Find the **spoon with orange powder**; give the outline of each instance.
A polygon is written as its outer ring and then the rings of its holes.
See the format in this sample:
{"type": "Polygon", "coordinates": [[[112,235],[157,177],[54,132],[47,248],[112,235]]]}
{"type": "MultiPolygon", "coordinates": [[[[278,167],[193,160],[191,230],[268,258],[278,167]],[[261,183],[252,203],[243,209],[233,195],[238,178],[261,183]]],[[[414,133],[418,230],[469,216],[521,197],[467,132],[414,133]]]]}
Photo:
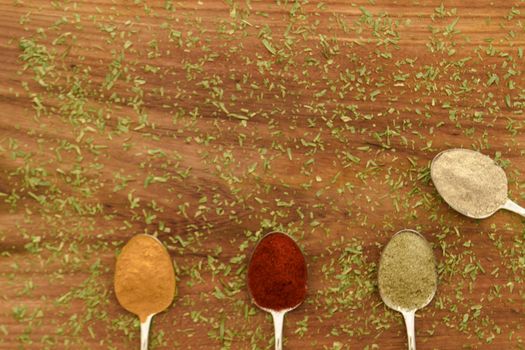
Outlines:
{"type": "Polygon", "coordinates": [[[114,280],[114,285],[116,296],[119,302],[125,309],[139,317],[141,325],[141,350],[148,350],[148,338],[152,317],[168,308],[174,299],[175,291],[175,275],[172,261],[168,252],[161,242],[153,236],[145,234],[139,234],[130,239],[121,252],[117,259],[114,280]]]}

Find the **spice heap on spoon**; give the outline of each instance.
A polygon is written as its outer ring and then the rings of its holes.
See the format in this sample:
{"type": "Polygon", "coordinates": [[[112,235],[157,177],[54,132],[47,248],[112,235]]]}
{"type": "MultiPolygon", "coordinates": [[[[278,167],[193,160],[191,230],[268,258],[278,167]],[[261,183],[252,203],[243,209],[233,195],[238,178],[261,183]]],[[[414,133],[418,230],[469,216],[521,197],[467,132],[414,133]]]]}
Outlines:
{"type": "Polygon", "coordinates": [[[384,249],[381,255],[378,274],[379,291],[382,299],[387,306],[402,313],[405,321],[408,339],[408,350],[416,350],[415,331],[415,312],[428,305],[433,298],[437,289],[437,277],[436,262],[432,249],[426,239],[416,231],[410,230],[402,230],[394,235],[384,249]]]}
{"type": "Polygon", "coordinates": [[[468,217],[479,219],[487,218],[500,209],[506,209],[525,216],[525,209],[521,207],[508,198],[508,182],[504,170],[500,167],[489,157],[473,150],[463,149],[449,149],[436,155],[431,164],[431,178],[437,190],[444,200],[455,210],[468,217]]]}
{"type": "Polygon", "coordinates": [[[152,235],[140,234],[135,236],[125,245],[117,259],[114,280],[114,285],[116,296],[119,302],[125,309],[139,317],[141,325],[141,350],[148,350],[148,338],[152,317],[168,308],[174,299],[175,291],[175,275],[172,261],[168,252],[159,240],[152,235]]]}
{"type": "Polygon", "coordinates": [[[264,236],[257,245],[250,259],[248,270],[248,287],[255,304],[262,309],[272,314],[275,334],[275,350],[282,350],[282,337],[284,317],[286,313],[298,307],[305,300],[307,287],[307,269],[305,259],[299,247],[291,237],[283,233],[273,232],[264,236]]]}

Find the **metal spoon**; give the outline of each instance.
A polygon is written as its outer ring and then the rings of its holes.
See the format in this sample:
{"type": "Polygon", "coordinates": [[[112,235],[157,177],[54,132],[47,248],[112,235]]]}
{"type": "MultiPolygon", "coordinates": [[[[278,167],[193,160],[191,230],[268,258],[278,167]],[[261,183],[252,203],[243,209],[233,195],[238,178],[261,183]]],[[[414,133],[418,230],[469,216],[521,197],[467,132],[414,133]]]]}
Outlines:
{"type": "MultiPolygon", "coordinates": [[[[263,307],[259,305],[253,296],[253,291],[249,288],[250,294],[252,294],[252,299],[255,305],[261,309],[271,314],[273,320],[274,328],[275,350],[282,350],[283,336],[283,332],[284,318],[286,313],[295,309],[301,305],[304,300],[302,300],[296,305],[290,308],[283,309],[279,310],[275,310],[263,307]]],[[[293,238],[286,234],[281,232],[270,232],[261,238],[258,245],[266,238],[271,235],[276,233],[284,235],[291,239],[293,242],[293,238]]],[[[252,258],[257,248],[257,246],[252,253],[252,258]]],[[[249,266],[251,265],[249,262],[249,266]]],[[[251,257],[250,260],[251,263],[251,257]]]]}
{"type": "MultiPolygon", "coordinates": [[[[157,313],[152,313],[146,317],[145,321],[140,323],[141,341],[141,350],[148,350],[149,340],[149,336],[152,319],[157,313]]],[[[155,240],[155,241],[165,249],[163,244],[162,243],[157,237],[153,236],[148,236],[155,240]]],[[[169,255],[169,254],[166,249],[166,253],[169,255]]]]}
{"type": "MultiPolygon", "coordinates": [[[[506,201],[502,205],[495,209],[495,210],[480,214],[476,214],[467,212],[453,205],[443,194],[440,190],[438,186],[436,186],[437,191],[441,196],[453,209],[466,216],[471,218],[478,219],[483,219],[487,218],[491,216],[496,212],[501,209],[505,209],[509,211],[513,212],[525,217],[525,209],[507,197],[506,201]]],[[[478,154],[481,153],[473,150],[453,148],[453,149],[444,150],[436,155],[433,159],[431,163],[431,177],[435,185],[436,184],[435,175],[433,171],[435,162],[445,153],[457,151],[457,150],[466,151],[478,154]]],[[[496,164],[493,166],[497,166],[496,164]]]]}
{"type": "Polygon", "coordinates": [[[286,313],[293,310],[298,307],[301,303],[291,308],[282,310],[275,310],[264,308],[259,305],[254,301],[257,306],[264,311],[271,313],[273,321],[274,327],[275,350],[282,350],[283,335],[283,331],[284,319],[286,313]]]}
{"type": "MultiPolygon", "coordinates": [[[[380,283],[379,286],[379,292],[382,299],[385,304],[390,308],[401,313],[403,316],[406,327],[407,335],[408,350],[416,350],[415,325],[415,315],[416,311],[423,308],[429,304],[435,296],[437,288],[437,282],[436,287],[426,300],[415,308],[413,309],[406,309],[398,305],[394,304],[384,295],[380,283]]],[[[408,232],[418,235],[428,246],[431,249],[430,245],[426,239],[418,232],[414,230],[408,229],[404,229],[394,234],[389,242],[390,243],[394,237],[401,233],[408,232]]],[[[379,265],[381,266],[383,258],[383,254],[388,244],[386,245],[381,256],[379,265]]],[[[436,282],[437,280],[437,266],[436,268],[436,282]]]]}
{"type": "MultiPolygon", "coordinates": [[[[148,340],[151,323],[153,316],[167,309],[173,300],[175,292],[175,276],[173,266],[170,255],[162,243],[155,236],[143,234],[138,234],[133,237],[126,245],[117,259],[117,267],[121,258],[127,255],[133,255],[137,253],[140,247],[132,246],[131,250],[125,250],[127,245],[134,239],[141,238],[148,238],[158,244],[159,248],[163,250],[164,257],[155,262],[157,266],[164,264],[166,268],[171,270],[170,278],[162,282],[164,283],[173,285],[172,291],[169,295],[165,296],[164,305],[161,309],[153,310],[149,313],[147,315],[141,314],[131,306],[127,304],[124,300],[121,300],[118,291],[115,290],[117,298],[122,306],[127,310],[139,316],[140,322],[141,343],[140,341],[141,350],[148,350],[148,340]]],[[[115,274],[119,273],[120,270],[117,268],[115,274]]]]}
{"type": "Polygon", "coordinates": [[[145,321],[140,323],[141,343],[141,350],[148,350],[150,328],[152,319],[156,314],[150,314],[146,319],[145,321]]]}

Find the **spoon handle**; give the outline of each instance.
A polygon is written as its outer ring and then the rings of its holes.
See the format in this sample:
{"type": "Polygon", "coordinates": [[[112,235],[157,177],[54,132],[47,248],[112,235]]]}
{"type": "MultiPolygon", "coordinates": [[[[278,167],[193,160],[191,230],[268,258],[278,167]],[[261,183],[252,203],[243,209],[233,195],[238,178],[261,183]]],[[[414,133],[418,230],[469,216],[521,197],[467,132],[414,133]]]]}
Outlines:
{"type": "Polygon", "coordinates": [[[283,327],[285,312],[281,311],[280,311],[271,311],[272,316],[274,325],[275,343],[275,350],[282,350],[283,327]]]}
{"type": "Polygon", "coordinates": [[[142,321],[140,326],[141,330],[141,350],[148,350],[148,341],[149,333],[151,322],[153,315],[149,315],[143,323],[142,321]]]}
{"type": "Polygon", "coordinates": [[[406,326],[407,334],[408,350],[416,350],[415,329],[415,311],[410,311],[406,312],[402,312],[406,326]]]}
{"type": "Polygon", "coordinates": [[[522,207],[513,201],[509,199],[507,199],[507,200],[503,206],[501,207],[507,210],[511,211],[525,217],[525,208],[522,207]]]}

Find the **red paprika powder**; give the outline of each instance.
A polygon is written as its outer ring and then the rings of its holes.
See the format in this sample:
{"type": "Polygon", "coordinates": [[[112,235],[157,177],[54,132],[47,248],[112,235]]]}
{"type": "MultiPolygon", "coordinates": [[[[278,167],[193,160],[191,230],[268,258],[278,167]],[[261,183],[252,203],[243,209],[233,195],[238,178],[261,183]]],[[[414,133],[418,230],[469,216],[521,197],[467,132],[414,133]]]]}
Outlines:
{"type": "Polygon", "coordinates": [[[274,232],[263,237],[256,247],[253,253],[249,264],[248,273],[248,287],[256,304],[260,307],[277,311],[292,308],[297,306],[304,301],[306,295],[307,285],[307,271],[305,259],[300,249],[293,239],[284,233],[274,232]]]}

